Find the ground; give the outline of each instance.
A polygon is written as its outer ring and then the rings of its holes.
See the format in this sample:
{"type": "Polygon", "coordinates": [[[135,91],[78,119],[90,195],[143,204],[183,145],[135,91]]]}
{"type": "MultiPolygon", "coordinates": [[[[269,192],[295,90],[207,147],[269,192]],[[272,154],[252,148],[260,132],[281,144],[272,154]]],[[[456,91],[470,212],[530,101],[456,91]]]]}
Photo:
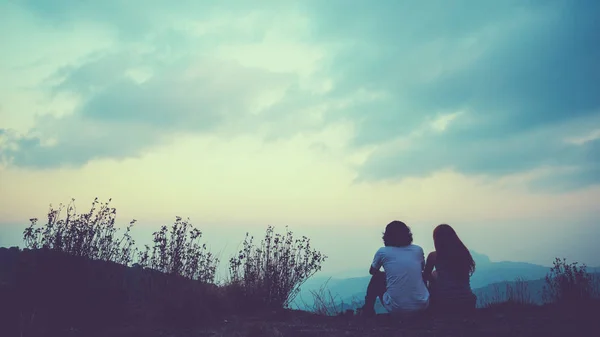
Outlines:
{"type": "Polygon", "coordinates": [[[315,337],[326,336],[330,337],[355,336],[400,336],[409,337],[466,336],[508,336],[512,337],[527,336],[597,336],[600,331],[600,321],[596,317],[599,310],[557,310],[539,307],[535,308],[518,309],[508,308],[481,310],[469,316],[455,317],[426,317],[408,322],[399,320],[386,315],[379,315],[373,318],[347,317],[324,317],[301,312],[288,312],[281,314],[269,314],[252,317],[238,318],[234,317],[217,323],[211,327],[200,327],[186,330],[170,329],[148,329],[123,328],[105,332],[96,336],[114,337],[119,336],[178,337],[210,336],[215,337],[269,337],[290,336],[295,337],[308,336],[315,337]]]}

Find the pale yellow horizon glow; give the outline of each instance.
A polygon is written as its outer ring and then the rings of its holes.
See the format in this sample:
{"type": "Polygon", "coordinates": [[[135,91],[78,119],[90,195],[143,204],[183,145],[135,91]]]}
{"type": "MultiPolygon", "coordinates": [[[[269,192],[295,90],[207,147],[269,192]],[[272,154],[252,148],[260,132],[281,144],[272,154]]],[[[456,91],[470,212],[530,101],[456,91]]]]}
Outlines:
{"type": "Polygon", "coordinates": [[[77,170],[68,168],[41,170],[2,168],[2,186],[0,200],[3,206],[0,217],[3,222],[21,221],[33,213],[45,211],[49,203],[67,202],[74,197],[83,208],[95,197],[105,200],[111,197],[126,217],[144,217],[169,219],[176,215],[184,215],[210,222],[254,223],[267,222],[297,223],[305,226],[344,222],[385,222],[387,218],[429,219],[438,221],[468,219],[472,221],[534,219],[558,219],[571,216],[564,211],[579,213],[593,211],[599,187],[561,194],[547,194],[531,192],[523,183],[540,174],[536,172],[494,180],[464,176],[447,170],[427,177],[372,183],[355,182],[356,175],[350,164],[359,162],[360,158],[344,156],[343,149],[333,147],[344,137],[343,127],[307,137],[301,135],[286,141],[264,143],[245,136],[224,141],[218,137],[183,137],[139,158],[94,161],[77,170]],[[323,146],[314,147],[317,142],[323,146]]]}

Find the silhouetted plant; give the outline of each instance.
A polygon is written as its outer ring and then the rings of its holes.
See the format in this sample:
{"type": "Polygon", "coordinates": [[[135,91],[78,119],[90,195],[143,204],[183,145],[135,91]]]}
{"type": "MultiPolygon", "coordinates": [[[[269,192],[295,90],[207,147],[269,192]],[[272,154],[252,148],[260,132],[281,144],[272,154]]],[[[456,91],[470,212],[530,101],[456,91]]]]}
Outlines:
{"type": "Polygon", "coordinates": [[[206,244],[199,243],[203,233],[188,222],[188,220],[183,221],[181,217],[176,217],[174,224],[169,228],[163,225],[160,230],[153,233],[154,236],[152,248],[146,245],[144,250],[140,253],[139,260],[140,265],[146,267],[151,268],[164,273],[178,275],[203,282],[210,283],[214,281],[218,260],[207,248],[206,244]]]}
{"type": "Polygon", "coordinates": [[[157,232],[153,233],[154,237],[152,249],[146,245],[144,250],[140,252],[135,246],[135,242],[130,235],[131,229],[136,221],[134,220],[129,223],[121,237],[118,237],[118,230],[115,226],[116,209],[109,206],[110,201],[101,204],[96,197],[89,212],[78,215],[73,199],[66,207],[61,203],[58,208],[50,207],[47,224],[38,227],[38,218],[30,219],[31,223],[25,230],[23,237],[27,248],[34,249],[46,249],[63,252],[72,255],[85,257],[94,260],[110,261],[125,265],[131,265],[137,256],[139,266],[155,269],[165,273],[178,275],[206,282],[213,282],[218,261],[214,255],[207,250],[206,245],[199,242],[202,235],[201,231],[193,227],[189,222],[177,217],[175,223],[168,229],[165,225],[157,232]],[[65,217],[61,218],[62,212],[66,209],[65,217]]]}
{"type": "Polygon", "coordinates": [[[130,231],[136,220],[131,221],[120,238],[116,236],[119,232],[115,226],[116,209],[109,207],[110,200],[105,203],[99,203],[97,197],[92,204],[90,211],[86,213],[78,214],[75,207],[74,198],[66,207],[66,218],[60,218],[65,206],[61,203],[57,209],[51,206],[47,216],[48,220],[46,224],[38,227],[38,218],[30,219],[31,225],[25,229],[23,238],[27,248],[36,249],[47,249],[64,252],[72,255],[85,257],[90,259],[116,262],[125,265],[131,264],[136,253],[135,242],[130,235],[130,231]]]}
{"type": "Polygon", "coordinates": [[[333,316],[348,315],[349,312],[354,314],[354,309],[358,308],[362,305],[358,299],[354,298],[347,304],[336,295],[333,295],[331,291],[327,286],[329,279],[317,290],[310,290],[310,294],[312,295],[313,299],[312,305],[308,305],[306,302],[302,301],[305,308],[318,315],[333,316]]]}
{"type": "Polygon", "coordinates": [[[507,282],[506,281],[503,292],[500,283],[493,284],[491,294],[484,293],[480,292],[477,296],[478,300],[478,306],[487,308],[501,306],[510,305],[525,306],[536,305],[530,293],[528,284],[522,277],[517,277],[514,282],[507,282]]]}
{"type": "Polygon", "coordinates": [[[511,303],[525,305],[533,305],[535,304],[532,298],[531,294],[529,290],[528,284],[522,277],[517,277],[512,285],[507,283],[506,286],[506,300],[511,303]]]}
{"type": "Polygon", "coordinates": [[[270,307],[279,308],[287,307],[297,295],[302,284],[319,270],[326,257],[318,251],[313,249],[310,244],[310,240],[305,236],[299,239],[294,239],[293,234],[286,226],[286,234],[274,233],[274,228],[269,226],[259,247],[254,246],[253,238],[247,234],[243,243],[243,247],[236,256],[231,258],[229,267],[231,283],[239,287],[244,297],[250,301],[259,301],[270,307]]]}
{"type": "Polygon", "coordinates": [[[586,265],[575,262],[568,264],[565,259],[556,258],[550,271],[545,278],[545,284],[542,292],[543,300],[548,303],[549,302],[564,304],[570,304],[588,300],[594,298],[595,288],[595,284],[593,276],[587,272],[586,265]]]}
{"type": "Polygon", "coordinates": [[[600,298],[600,275],[599,273],[595,273],[591,275],[592,283],[592,297],[596,299],[600,298]]]}
{"type": "Polygon", "coordinates": [[[481,298],[482,303],[484,307],[491,307],[500,303],[505,302],[505,294],[503,294],[501,289],[500,284],[496,283],[492,285],[492,291],[491,295],[482,296],[477,298],[481,298]]]}

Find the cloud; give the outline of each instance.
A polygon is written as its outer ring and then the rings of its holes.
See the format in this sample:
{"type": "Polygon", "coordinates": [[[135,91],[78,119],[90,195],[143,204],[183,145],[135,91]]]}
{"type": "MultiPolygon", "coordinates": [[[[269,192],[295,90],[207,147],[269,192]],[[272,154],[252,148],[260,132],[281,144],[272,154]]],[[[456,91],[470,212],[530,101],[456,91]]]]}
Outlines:
{"type": "MultiPolygon", "coordinates": [[[[344,47],[333,64],[334,81],[338,84],[333,95],[347,95],[362,89],[381,93],[382,98],[355,106],[334,117],[354,120],[357,129],[353,147],[376,146],[375,150],[360,169],[362,181],[385,180],[428,175],[444,169],[453,169],[463,174],[498,176],[544,167],[576,167],[581,184],[598,183],[596,156],[598,150],[592,143],[579,146],[564,143],[562,138],[589,132],[599,122],[600,100],[597,89],[600,84],[600,69],[596,60],[600,58],[600,23],[594,14],[600,7],[597,2],[544,1],[523,3],[512,1],[490,2],[474,1],[382,2],[377,6],[356,2],[352,5],[338,1],[330,1],[319,8],[317,31],[323,39],[344,41],[344,47]],[[446,126],[444,132],[430,132],[414,138],[414,133],[444,115],[450,115],[459,111],[467,111],[446,126]],[[347,10],[338,20],[326,20],[345,6],[347,10]],[[577,128],[563,129],[562,124],[577,121],[577,128]],[[393,145],[404,139],[412,139],[408,144],[393,145]]],[[[576,177],[556,175],[556,179],[571,179],[576,177]]]]}
{"type": "Polygon", "coordinates": [[[62,65],[38,86],[56,100],[67,101],[56,112],[45,107],[29,131],[11,132],[1,153],[4,160],[14,166],[37,167],[81,166],[94,159],[120,159],[138,156],[182,134],[222,133],[225,138],[252,132],[256,136],[286,137],[297,133],[299,124],[315,127],[314,117],[303,115],[309,105],[318,102],[310,93],[314,85],[307,76],[320,56],[318,45],[305,45],[299,36],[278,36],[279,32],[302,32],[304,22],[293,10],[278,14],[279,5],[248,8],[244,2],[228,1],[217,6],[211,3],[190,1],[169,5],[161,1],[141,2],[76,2],[61,0],[51,4],[40,0],[24,1],[20,9],[35,13],[37,30],[50,22],[52,29],[63,31],[92,22],[119,32],[119,39],[101,50],[90,48],[86,56],[62,65]],[[283,38],[288,52],[275,53],[283,38]],[[253,57],[244,57],[246,52],[253,52],[253,57]],[[261,55],[268,57],[268,61],[257,59],[261,55]]]}
{"type": "MultiPolygon", "coordinates": [[[[394,179],[410,176],[427,176],[437,171],[450,169],[468,175],[507,176],[535,170],[541,168],[556,168],[560,174],[553,175],[556,184],[563,184],[560,180],[576,176],[581,182],[596,183],[600,182],[600,177],[590,174],[600,166],[600,147],[597,139],[581,143],[566,142],[563,135],[569,133],[569,128],[564,125],[523,133],[516,133],[502,139],[482,137],[470,140],[452,131],[440,132],[433,129],[407,138],[400,146],[395,143],[379,147],[367,160],[361,169],[363,180],[394,179]],[[568,174],[563,172],[567,168],[568,174]]],[[[461,116],[454,123],[459,124],[461,116]]],[[[571,129],[579,127],[575,125],[571,129]]]]}
{"type": "MultiPolygon", "coordinates": [[[[593,139],[576,143],[568,139],[583,139],[597,128],[600,117],[600,69],[596,60],[600,58],[600,23],[595,16],[600,4],[593,0],[575,1],[426,1],[309,1],[294,5],[270,1],[251,8],[245,1],[208,2],[183,1],[171,5],[161,1],[95,2],[29,0],[23,6],[43,21],[64,28],[66,23],[94,22],[120,33],[115,49],[60,68],[48,81],[55,96],[71,95],[78,103],[74,111],[61,117],[50,117],[22,136],[11,136],[12,150],[3,150],[3,156],[18,166],[53,167],[64,164],[81,165],[95,158],[124,158],[138,155],[171,139],[178,132],[200,134],[219,131],[226,135],[254,132],[268,141],[339,124],[352,124],[354,133],[346,149],[348,155],[372,148],[371,155],[357,168],[362,182],[430,175],[447,168],[463,174],[498,177],[547,167],[559,173],[552,175],[556,185],[579,186],[598,183],[598,147],[593,139]]],[[[532,184],[548,184],[550,180],[540,179],[532,184]]]]}
{"type": "Polygon", "coordinates": [[[140,65],[124,56],[106,55],[77,66],[62,67],[52,78],[55,82],[52,91],[55,95],[69,94],[77,97],[80,103],[73,113],[58,117],[47,115],[38,117],[35,128],[20,136],[13,132],[6,142],[12,147],[2,151],[6,161],[16,166],[40,168],[66,166],[80,166],[91,160],[106,158],[120,159],[139,156],[146,150],[170,140],[175,134],[216,132],[221,126],[242,121],[251,117],[248,108],[261,92],[275,87],[286,86],[292,77],[253,68],[244,67],[232,62],[204,60],[194,63],[182,63],[160,69],[155,68],[145,81],[138,81],[130,75],[129,70],[140,65]]]}
{"type": "Polygon", "coordinates": [[[182,0],[175,2],[171,2],[160,0],[133,0],[125,1],[117,0],[95,1],[61,0],[23,0],[20,4],[22,8],[33,14],[42,24],[60,28],[70,28],[73,24],[84,23],[99,24],[118,33],[119,38],[125,41],[138,42],[145,37],[155,34],[161,31],[172,29],[195,28],[198,34],[203,34],[207,31],[218,30],[220,35],[230,35],[235,32],[234,39],[260,39],[264,26],[269,24],[272,19],[272,14],[279,12],[283,4],[279,1],[266,1],[259,3],[236,0],[208,1],[182,0]]]}
{"type": "MultiPolygon", "coordinates": [[[[86,118],[109,121],[127,121],[151,125],[164,129],[195,130],[208,130],[230,118],[242,118],[248,114],[248,108],[262,91],[288,85],[294,78],[288,74],[275,73],[256,68],[244,67],[234,62],[205,59],[195,63],[184,63],[159,71],[146,81],[139,83],[129,77],[122,68],[113,77],[111,83],[88,98],[81,108],[79,113],[86,118]]],[[[72,71],[57,87],[62,88],[72,88],[76,92],[80,91],[83,83],[92,86],[96,83],[86,78],[82,84],[80,73],[85,73],[87,65],[72,71]]],[[[104,76],[94,76],[93,79],[104,81],[104,76]]],[[[99,72],[105,71],[101,68],[99,72]]]]}

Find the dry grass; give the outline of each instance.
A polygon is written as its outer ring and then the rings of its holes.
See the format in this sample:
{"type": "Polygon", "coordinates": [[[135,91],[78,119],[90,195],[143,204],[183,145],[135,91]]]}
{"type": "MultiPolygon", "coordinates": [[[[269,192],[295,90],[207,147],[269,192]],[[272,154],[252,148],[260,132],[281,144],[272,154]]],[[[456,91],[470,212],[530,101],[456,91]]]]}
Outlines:
{"type": "MultiPolygon", "coordinates": [[[[477,314],[463,322],[433,318],[417,322],[396,322],[387,318],[365,321],[345,310],[356,303],[345,304],[327,288],[328,281],[319,290],[310,292],[313,298],[312,311],[319,315],[306,315],[283,310],[298,293],[299,287],[319,269],[326,257],[311,247],[309,238],[296,239],[288,229],[284,235],[275,233],[273,227],[268,227],[264,239],[256,246],[248,235],[242,250],[230,260],[230,279],[222,287],[213,284],[217,260],[200,241],[201,232],[179,217],[171,227],[164,226],[154,234],[154,245],[140,252],[129,234],[133,220],[121,234],[115,226],[116,210],[95,200],[89,212],[78,214],[73,203],[66,208],[66,216],[61,218],[64,207],[49,210],[47,224],[38,227],[36,218],[24,232],[24,239],[30,250],[18,251],[15,270],[0,283],[0,329],[0,333],[25,336],[58,335],[96,335],[195,336],[379,336],[402,329],[405,336],[434,336],[450,332],[465,336],[487,335],[492,331],[504,331],[511,336],[510,326],[550,334],[561,331],[560,326],[547,328],[551,314],[565,322],[565,315],[577,312],[568,318],[587,324],[592,321],[587,313],[600,308],[593,299],[600,295],[599,279],[588,273],[584,265],[570,264],[558,259],[546,279],[545,297],[550,302],[578,309],[554,314],[541,307],[535,310],[535,322],[524,321],[528,316],[512,316],[509,323],[490,320],[489,314],[477,314]],[[292,317],[282,321],[274,321],[275,314],[292,317]],[[252,313],[267,314],[251,320],[252,313]]],[[[511,313],[518,307],[530,307],[533,303],[527,282],[518,278],[513,284],[494,285],[492,295],[478,299],[484,306],[511,313]]]]}
{"type": "Polygon", "coordinates": [[[302,301],[305,308],[306,308],[313,313],[324,316],[338,316],[343,315],[350,316],[354,315],[354,309],[359,306],[357,299],[351,303],[346,303],[340,299],[338,295],[334,295],[328,287],[329,279],[317,290],[312,290],[310,291],[312,298],[312,304],[308,304],[304,301],[302,301]]]}
{"type": "Polygon", "coordinates": [[[312,248],[309,237],[295,238],[293,232],[286,228],[285,234],[275,233],[273,227],[269,226],[266,231],[265,236],[259,245],[255,245],[252,237],[247,234],[243,243],[243,247],[238,254],[230,259],[230,279],[229,284],[238,288],[246,301],[255,305],[276,308],[286,308],[298,294],[300,286],[308,279],[321,269],[322,264],[326,258],[322,253],[312,248]]]}
{"type": "Polygon", "coordinates": [[[1,275],[13,281],[1,285],[0,293],[16,295],[3,297],[0,306],[2,313],[0,330],[10,328],[24,335],[34,335],[43,331],[90,330],[114,327],[124,324],[145,325],[156,327],[187,327],[217,323],[227,315],[282,309],[294,298],[300,286],[318,270],[326,257],[311,247],[308,237],[295,238],[289,229],[284,235],[274,233],[273,227],[269,227],[260,245],[256,247],[248,235],[244,243],[244,249],[230,260],[231,279],[221,287],[213,283],[218,260],[201,241],[202,232],[178,216],[172,226],[163,226],[153,234],[153,245],[139,251],[129,233],[136,220],[131,221],[123,233],[115,226],[117,210],[95,199],[89,212],[78,213],[73,200],[68,206],[50,207],[47,224],[38,225],[38,219],[31,219],[31,224],[24,232],[24,240],[28,249],[17,252],[15,259],[17,267],[9,276],[1,275]]]}
{"type": "Polygon", "coordinates": [[[545,278],[546,284],[543,290],[543,298],[546,303],[555,303],[568,306],[577,305],[580,303],[592,300],[598,296],[599,292],[599,285],[598,278],[587,272],[586,265],[575,262],[568,264],[565,259],[556,258],[550,272],[545,278]]]}

